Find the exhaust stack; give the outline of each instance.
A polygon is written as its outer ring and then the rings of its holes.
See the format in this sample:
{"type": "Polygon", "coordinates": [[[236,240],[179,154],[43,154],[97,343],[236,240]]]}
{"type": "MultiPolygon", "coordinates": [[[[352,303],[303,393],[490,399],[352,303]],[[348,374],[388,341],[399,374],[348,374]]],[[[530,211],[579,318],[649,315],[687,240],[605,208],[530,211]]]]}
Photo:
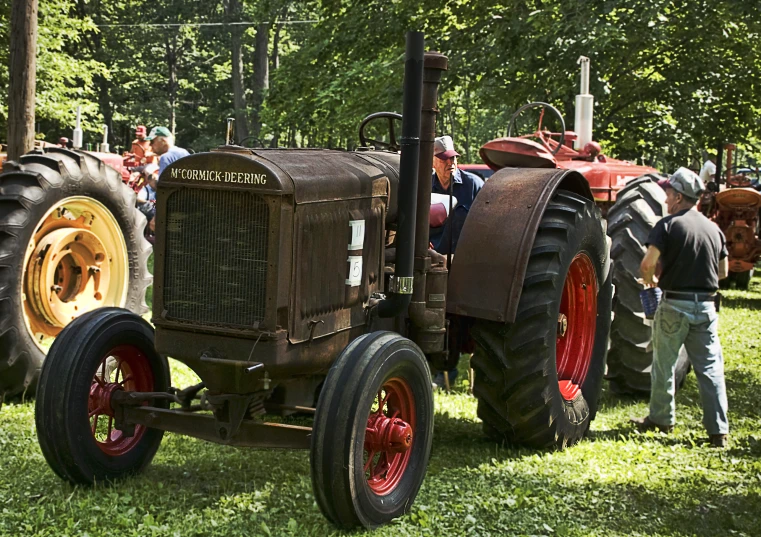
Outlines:
{"type": "Polygon", "coordinates": [[[76,113],[76,121],[75,128],[73,132],[73,136],[72,143],[74,149],[82,149],[83,132],[81,128],[81,106],[78,105],[76,113]]]}
{"type": "Polygon", "coordinates": [[[577,151],[583,148],[587,143],[592,141],[594,96],[589,93],[590,59],[581,55],[576,63],[581,64],[581,75],[580,94],[576,96],[575,107],[575,129],[578,136],[574,143],[574,147],[577,151]]]}
{"type": "Polygon", "coordinates": [[[408,32],[406,40],[403,109],[399,181],[399,196],[398,207],[399,221],[397,235],[397,256],[394,280],[387,298],[379,303],[378,312],[380,317],[394,317],[408,308],[412,297],[417,215],[418,173],[420,153],[421,112],[423,99],[424,49],[424,35],[420,32],[408,32]]]}
{"type": "Polygon", "coordinates": [[[102,142],[99,147],[99,151],[103,153],[107,153],[111,151],[110,150],[108,142],[108,127],[107,125],[103,125],[103,137],[102,142]]]}

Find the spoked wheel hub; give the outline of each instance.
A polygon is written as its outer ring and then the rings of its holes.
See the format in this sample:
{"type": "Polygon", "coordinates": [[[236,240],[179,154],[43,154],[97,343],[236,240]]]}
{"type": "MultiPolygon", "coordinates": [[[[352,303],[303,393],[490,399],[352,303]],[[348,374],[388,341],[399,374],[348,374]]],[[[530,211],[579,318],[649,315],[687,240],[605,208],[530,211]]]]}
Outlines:
{"type": "Polygon", "coordinates": [[[560,308],[556,346],[556,362],[559,390],[566,401],[573,401],[579,394],[590,367],[594,345],[597,317],[598,283],[593,263],[587,254],[579,253],[574,258],[569,268],[564,285],[560,308]]]}
{"type": "Polygon", "coordinates": [[[125,454],[137,445],[145,432],[145,426],[137,425],[133,436],[127,436],[120,430],[114,428],[114,413],[111,401],[113,394],[119,391],[152,391],[154,387],[153,373],[149,361],[139,349],[130,345],[123,345],[112,350],[101,361],[92,379],[88,402],[88,417],[90,421],[90,428],[97,445],[106,454],[116,456],[125,454]]]}
{"type": "Polygon", "coordinates": [[[373,404],[374,409],[368,417],[364,443],[365,459],[364,468],[368,486],[375,494],[384,495],[391,493],[400,481],[408,465],[414,437],[415,419],[415,406],[412,391],[406,381],[400,378],[394,378],[385,382],[377,395],[377,405],[373,404]]]}
{"type": "Polygon", "coordinates": [[[55,336],[71,321],[85,312],[104,306],[125,306],[128,290],[129,261],[124,237],[117,221],[108,209],[98,201],[85,197],[70,197],[56,203],[38,224],[32,239],[28,245],[23,277],[24,291],[23,297],[25,317],[28,330],[38,345],[55,336]]]}

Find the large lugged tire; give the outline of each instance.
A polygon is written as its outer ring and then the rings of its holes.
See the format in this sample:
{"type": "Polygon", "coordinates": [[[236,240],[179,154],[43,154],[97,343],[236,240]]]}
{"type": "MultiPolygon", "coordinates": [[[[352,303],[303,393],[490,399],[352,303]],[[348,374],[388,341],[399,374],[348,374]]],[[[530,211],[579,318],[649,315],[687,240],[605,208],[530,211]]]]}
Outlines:
{"type": "Polygon", "coordinates": [[[350,343],[332,366],[320,394],[313,428],[311,450],[311,471],[314,494],[318,505],[325,516],[338,527],[349,529],[359,526],[375,528],[409,511],[425,477],[433,437],[433,399],[429,370],[424,354],[413,342],[395,333],[379,331],[364,335],[350,343]]]}
{"type": "Polygon", "coordinates": [[[532,249],[515,321],[509,324],[477,320],[472,333],[477,345],[472,361],[475,374],[474,393],[478,399],[478,412],[487,434],[495,439],[541,448],[570,446],[583,437],[596,413],[608,344],[612,291],[607,243],[600,212],[593,202],[567,191],[559,190],[544,212],[532,249]]]}
{"type": "MultiPolygon", "coordinates": [[[[614,315],[611,331],[611,344],[607,362],[607,378],[615,392],[625,394],[650,394],[650,375],[653,356],[652,337],[652,321],[646,319],[639,295],[643,287],[636,281],[639,277],[639,266],[645,254],[647,237],[657,221],[666,216],[665,193],[656,183],[661,177],[651,174],[630,181],[618,194],[616,202],[608,212],[608,233],[612,241],[611,256],[613,264],[613,282],[615,286],[614,315]]],[[[676,382],[678,387],[683,384],[690,367],[686,353],[682,351],[677,365],[676,382]]]]}
{"type": "Polygon", "coordinates": [[[0,395],[33,394],[46,351],[52,341],[69,321],[97,307],[112,306],[123,307],[136,313],[146,313],[145,293],[152,280],[147,265],[152,246],[142,237],[146,219],[135,207],[135,193],[123,184],[119,173],[88,153],[51,148],[22,156],[19,163],[7,162],[0,177],[0,395]]]}
{"type": "MultiPolygon", "coordinates": [[[[54,342],[42,369],[35,412],[37,434],[42,454],[56,474],[73,484],[90,484],[113,480],[140,472],[153,458],[162,440],[163,431],[137,424],[130,436],[115,427],[115,418],[110,396],[117,391],[134,392],[166,392],[171,384],[167,359],[155,352],[153,327],[138,315],[119,308],[101,308],[79,317],[65,328],[54,342]]],[[[151,404],[161,408],[168,408],[168,400],[157,399],[151,404]]]]}

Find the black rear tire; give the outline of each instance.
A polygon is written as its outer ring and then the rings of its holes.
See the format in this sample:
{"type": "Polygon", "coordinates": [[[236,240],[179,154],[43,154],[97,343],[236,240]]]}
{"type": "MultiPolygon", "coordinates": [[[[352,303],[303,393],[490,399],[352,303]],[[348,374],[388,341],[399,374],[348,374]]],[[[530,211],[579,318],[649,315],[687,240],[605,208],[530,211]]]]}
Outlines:
{"type": "MultiPolygon", "coordinates": [[[[613,242],[611,250],[613,281],[616,293],[613,307],[614,317],[611,329],[611,342],[607,360],[607,378],[613,391],[619,394],[641,395],[650,394],[650,375],[653,356],[652,333],[652,320],[646,319],[639,295],[642,285],[637,282],[640,264],[645,254],[648,235],[656,223],[667,214],[664,191],[656,182],[663,178],[652,173],[630,181],[617,195],[616,202],[608,212],[608,234],[613,242]]],[[[682,386],[691,366],[683,349],[677,364],[676,379],[677,388],[682,386]]]]}
{"type": "Polygon", "coordinates": [[[338,527],[348,529],[360,526],[376,528],[409,511],[425,477],[433,435],[433,396],[428,366],[422,351],[410,340],[391,332],[373,332],[356,339],[344,350],[332,367],[324,383],[317,406],[313,429],[311,451],[311,471],[314,494],[324,516],[338,527]],[[411,446],[404,452],[389,452],[390,464],[384,467],[383,450],[378,452],[369,467],[367,459],[372,416],[378,416],[376,405],[382,387],[388,400],[385,415],[398,411],[398,416],[412,427],[411,446]]]}
{"type": "Polygon", "coordinates": [[[544,213],[531,253],[515,322],[508,325],[490,321],[477,321],[472,333],[477,345],[471,363],[475,371],[474,393],[478,400],[478,415],[483,421],[486,434],[498,440],[541,448],[570,446],[582,438],[596,414],[608,343],[612,290],[607,244],[600,211],[592,201],[561,189],[554,196],[544,213]],[[582,254],[590,261],[590,272],[597,288],[596,316],[591,319],[591,353],[587,354],[588,372],[578,380],[579,391],[570,398],[560,390],[559,381],[567,380],[564,375],[561,379],[556,361],[559,317],[565,286],[571,267],[582,254]]]}
{"type": "MultiPolygon", "coordinates": [[[[113,285],[126,286],[118,303],[106,303],[102,305],[122,307],[140,314],[148,311],[145,300],[146,290],[153,280],[147,265],[152,248],[142,235],[147,220],[135,207],[135,193],[123,183],[120,173],[88,153],[57,148],[48,148],[44,152],[38,151],[22,156],[19,163],[7,162],[0,178],[0,393],[10,397],[24,392],[28,395],[34,395],[41,366],[45,357],[43,346],[36,343],[34,331],[26,321],[30,293],[24,281],[29,246],[42,223],[54,208],[68,199],[81,198],[95,200],[113,217],[124,240],[129,267],[123,279],[114,280],[113,285]]],[[[59,331],[61,327],[50,326],[50,330],[59,331]]],[[[79,308],[79,315],[86,309],[79,308]]]]}
{"type": "MultiPolygon", "coordinates": [[[[169,367],[166,358],[157,354],[153,344],[153,327],[137,315],[119,308],[102,308],[87,313],[70,323],[55,340],[43,365],[35,411],[37,435],[43,455],[56,474],[73,484],[89,485],[102,481],[109,481],[140,472],[153,458],[162,440],[163,431],[136,425],[134,436],[129,437],[113,427],[105,406],[95,404],[108,399],[95,396],[92,389],[102,383],[119,382],[121,372],[121,383],[126,391],[167,391],[170,385],[169,367]]],[[[167,400],[156,400],[154,406],[168,408],[167,400]]]]}

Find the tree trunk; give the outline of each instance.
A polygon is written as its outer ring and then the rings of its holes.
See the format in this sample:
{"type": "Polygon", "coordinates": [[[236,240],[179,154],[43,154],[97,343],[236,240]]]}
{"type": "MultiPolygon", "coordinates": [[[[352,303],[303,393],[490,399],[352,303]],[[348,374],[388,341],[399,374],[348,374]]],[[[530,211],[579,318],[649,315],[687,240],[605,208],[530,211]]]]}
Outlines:
{"type": "MultiPolygon", "coordinates": [[[[100,76],[95,80],[98,85],[98,97],[100,109],[104,119],[104,123],[108,130],[108,136],[112,144],[115,140],[115,136],[116,134],[113,127],[113,109],[110,97],[110,89],[108,80],[100,76]]],[[[98,140],[102,139],[102,131],[101,136],[98,140]]]]}
{"type": "Polygon", "coordinates": [[[171,36],[167,36],[165,42],[166,54],[166,58],[169,74],[168,90],[170,111],[169,126],[170,131],[174,137],[176,130],[176,114],[177,92],[177,34],[171,36]]]}
{"type": "MultiPolygon", "coordinates": [[[[239,25],[231,25],[232,80],[235,123],[235,133],[236,141],[240,143],[249,136],[248,124],[246,114],[246,107],[244,73],[242,42],[243,27],[239,25]]],[[[243,0],[225,0],[224,5],[229,22],[242,22],[243,0]]]]}
{"type": "Polygon", "coordinates": [[[270,23],[257,24],[255,43],[254,59],[253,111],[252,116],[251,135],[258,139],[260,135],[262,125],[261,118],[261,111],[266,92],[269,86],[269,67],[268,63],[269,56],[268,52],[270,23]]]}
{"type": "Polygon", "coordinates": [[[38,0],[13,0],[11,18],[10,41],[9,96],[8,141],[8,160],[15,160],[34,148],[34,140],[36,74],[36,53],[38,0]]]}
{"type": "MultiPolygon", "coordinates": [[[[279,68],[279,53],[281,34],[283,24],[275,24],[275,29],[273,41],[273,48],[270,60],[270,70],[273,72],[279,68]]],[[[273,136],[269,147],[275,148],[279,146],[280,132],[280,125],[273,125],[273,136]]]]}

